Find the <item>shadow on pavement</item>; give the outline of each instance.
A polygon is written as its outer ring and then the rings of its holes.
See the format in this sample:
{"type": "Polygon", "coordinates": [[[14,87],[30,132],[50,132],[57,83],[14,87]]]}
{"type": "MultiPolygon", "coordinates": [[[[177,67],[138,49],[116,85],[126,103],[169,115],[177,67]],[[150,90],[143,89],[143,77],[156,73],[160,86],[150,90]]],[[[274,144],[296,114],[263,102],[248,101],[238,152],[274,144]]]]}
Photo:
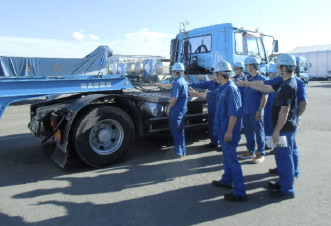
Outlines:
{"type": "MultiPolygon", "coordinates": [[[[12,136],[1,139],[5,148],[0,154],[2,164],[0,168],[0,186],[6,186],[34,182],[44,180],[50,180],[69,183],[67,187],[40,189],[16,194],[11,198],[20,200],[35,198],[42,200],[42,196],[53,197],[54,194],[63,194],[72,197],[98,194],[103,195],[139,187],[143,190],[143,194],[139,194],[125,200],[117,201],[108,199],[103,203],[84,202],[80,203],[59,200],[41,201],[36,205],[53,205],[65,208],[66,215],[36,222],[32,225],[159,225],[193,225],[243,213],[277,202],[278,201],[268,197],[268,193],[264,190],[248,195],[248,202],[242,203],[229,203],[223,200],[223,195],[229,191],[214,187],[209,184],[202,184],[190,183],[186,186],[171,189],[167,188],[164,193],[162,187],[166,182],[192,175],[199,176],[207,173],[221,170],[221,154],[215,151],[195,158],[195,155],[201,154],[201,146],[187,147],[188,156],[182,159],[173,159],[173,150],[165,146],[166,142],[151,142],[150,140],[138,142],[135,146],[132,155],[123,163],[111,167],[100,169],[92,169],[79,162],[70,162],[68,168],[60,169],[49,159],[55,144],[51,142],[42,145],[32,135],[24,134],[19,136],[12,136]],[[149,194],[145,188],[150,185],[160,186],[159,193],[149,194]],[[17,142],[24,137],[24,145],[20,145],[13,150],[9,144],[17,142]],[[74,174],[88,171],[89,176],[81,177],[74,174]]],[[[245,176],[248,190],[265,187],[267,174],[245,176]]],[[[8,225],[28,225],[21,217],[12,217],[0,213],[0,221],[8,225]]]]}

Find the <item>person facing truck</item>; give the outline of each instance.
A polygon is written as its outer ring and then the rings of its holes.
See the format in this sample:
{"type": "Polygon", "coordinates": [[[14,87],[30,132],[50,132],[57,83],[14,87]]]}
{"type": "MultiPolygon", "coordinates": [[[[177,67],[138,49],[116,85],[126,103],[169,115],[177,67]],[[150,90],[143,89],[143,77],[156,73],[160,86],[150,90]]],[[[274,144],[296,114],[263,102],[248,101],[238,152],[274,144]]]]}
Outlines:
{"type": "MultiPolygon", "coordinates": [[[[208,131],[210,139],[210,143],[205,146],[209,148],[217,147],[218,145],[218,140],[216,135],[214,134],[213,130],[214,122],[216,107],[216,99],[207,95],[208,111],[208,131]]],[[[204,81],[200,82],[190,83],[189,86],[191,88],[205,89],[211,92],[215,90],[219,87],[219,85],[216,81],[216,77],[217,76],[213,75],[213,79],[208,81],[204,81]]],[[[192,91],[194,92],[191,92],[192,96],[197,95],[197,92],[192,91]]]]}
{"type": "MultiPolygon", "coordinates": [[[[272,122],[271,118],[271,114],[274,98],[276,93],[275,92],[268,94],[268,99],[265,107],[264,116],[264,126],[265,136],[272,136],[273,132],[272,122]]],[[[275,64],[271,64],[268,69],[268,74],[269,80],[264,80],[265,85],[267,81],[270,81],[275,78],[279,77],[280,80],[276,79],[279,81],[283,80],[278,75],[277,69],[277,65],[275,64]]]]}
{"type": "Polygon", "coordinates": [[[169,121],[171,133],[174,141],[174,150],[177,157],[182,157],[186,155],[185,138],[184,124],[185,120],[185,116],[187,108],[188,96],[188,86],[186,81],[183,76],[183,73],[185,69],[182,63],[177,62],[172,66],[171,70],[173,74],[174,79],[171,85],[171,91],[170,102],[167,109],[166,114],[169,115],[169,121]]]}
{"type": "Polygon", "coordinates": [[[294,73],[296,64],[295,57],[290,54],[281,54],[278,58],[277,65],[282,76],[282,80],[272,85],[266,85],[247,81],[239,81],[238,85],[246,86],[259,91],[268,93],[273,92],[277,92],[273,103],[272,114],[272,122],[274,130],[272,137],[274,143],[279,145],[280,136],[285,136],[287,144],[281,147],[277,146],[274,148],[276,163],[279,175],[279,182],[269,182],[269,187],[271,188],[270,195],[277,198],[286,199],[294,198],[295,194],[294,187],[294,181],[295,169],[293,157],[295,134],[297,127],[297,119],[298,115],[297,110],[297,81],[294,73]]]}
{"type": "MultiPolygon", "coordinates": [[[[308,103],[308,97],[305,83],[297,76],[295,76],[297,83],[297,112],[298,126],[299,124],[299,119],[305,111],[306,107],[308,103]]],[[[299,177],[299,151],[297,146],[296,137],[297,129],[295,135],[293,154],[294,168],[294,175],[295,177],[299,177]]],[[[264,83],[266,85],[270,85],[275,84],[283,79],[279,76],[276,77],[272,78],[269,80],[265,80],[264,83]]],[[[273,169],[269,169],[269,173],[272,174],[278,174],[278,172],[277,168],[271,168],[273,169]]],[[[278,67],[277,69],[278,70],[281,76],[281,70],[280,72],[278,67]]]]}
{"type": "Polygon", "coordinates": [[[216,92],[217,101],[214,125],[214,129],[217,134],[222,147],[223,157],[223,163],[224,173],[219,181],[215,180],[211,182],[213,186],[232,189],[232,184],[234,184],[234,189],[233,193],[225,194],[224,197],[225,200],[235,202],[247,200],[246,191],[241,167],[237,157],[236,148],[240,139],[241,132],[242,103],[239,89],[230,78],[232,69],[231,65],[226,61],[220,61],[217,66],[215,71],[217,75],[217,79],[221,86],[216,92]]]}

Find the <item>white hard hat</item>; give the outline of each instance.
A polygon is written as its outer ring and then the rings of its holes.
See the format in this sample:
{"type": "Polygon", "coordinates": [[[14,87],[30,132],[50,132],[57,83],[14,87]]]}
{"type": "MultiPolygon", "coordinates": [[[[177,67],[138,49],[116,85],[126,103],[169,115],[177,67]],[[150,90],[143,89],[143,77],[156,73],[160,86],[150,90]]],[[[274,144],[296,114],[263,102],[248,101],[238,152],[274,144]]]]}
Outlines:
{"type": "Polygon", "coordinates": [[[234,66],[234,67],[243,68],[244,68],[244,63],[240,61],[241,62],[236,62],[234,66]]]}
{"type": "Polygon", "coordinates": [[[255,64],[259,65],[260,63],[260,59],[258,57],[254,56],[249,56],[245,58],[245,65],[254,64],[255,64]]]}
{"type": "Polygon", "coordinates": [[[281,54],[280,56],[279,54],[277,61],[277,65],[292,66],[296,66],[296,60],[294,55],[290,54],[281,54]]]}
{"type": "Polygon", "coordinates": [[[185,69],[184,65],[182,63],[178,62],[176,63],[172,66],[171,71],[184,71],[185,69]]]}
{"type": "Polygon", "coordinates": [[[219,62],[218,62],[216,67],[214,71],[215,72],[230,72],[232,71],[232,67],[231,64],[224,60],[223,60],[219,62]]]}
{"type": "Polygon", "coordinates": [[[275,64],[270,64],[268,68],[268,73],[275,73],[276,75],[277,71],[277,65],[275,64]]]}

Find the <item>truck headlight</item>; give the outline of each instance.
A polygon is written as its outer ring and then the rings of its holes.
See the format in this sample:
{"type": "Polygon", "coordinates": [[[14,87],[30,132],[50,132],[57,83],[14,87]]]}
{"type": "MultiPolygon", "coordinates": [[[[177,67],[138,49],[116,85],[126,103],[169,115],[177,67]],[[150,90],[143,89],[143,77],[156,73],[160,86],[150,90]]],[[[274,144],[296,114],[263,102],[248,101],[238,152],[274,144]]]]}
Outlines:
{"type": "Polygon", "coordinates": [[[161,117],[163,114],[163,106],[161,104],[155,103],[146,102],[140,107],[141,111],[145,112],[148,115],[154,117],[161,117]]]}

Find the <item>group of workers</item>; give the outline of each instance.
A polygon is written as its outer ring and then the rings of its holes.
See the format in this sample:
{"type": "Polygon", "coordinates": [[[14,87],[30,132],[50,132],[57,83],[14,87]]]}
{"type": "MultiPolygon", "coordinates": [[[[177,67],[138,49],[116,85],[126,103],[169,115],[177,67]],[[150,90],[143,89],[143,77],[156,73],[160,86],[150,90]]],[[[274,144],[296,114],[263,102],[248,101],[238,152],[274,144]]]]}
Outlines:
{"type": "Polygon", "coordinates": [[[241,131],[244,130],[247,143],[247,151],[238,157],[242,159],[251,158],[253,163],[262,163],[264,159],[266,146],[265,137],[270,135],[275,145],[274,151],[277,168],[268,170],[272,173],[278,173],[279,177],[278,182],[269,182],[271,196],[283,199],[295,198],[294,178],[299,176],[298,164],[299,160],[298,151],[295,139],[299,117],[305,110],[307,103],[307,96],[304,83],[295,75],[296,61],[294,56],[290,54],[280,54],[276,64],[270,65],[268,76],[262,75],[259,71],[260,59],[255,56],[249,56],[245,59],[245,63],[237,62],[234,66],[235,76],[232,78],[232,68],[231,64],[223,60],[217,63],[213,70],[214,78],[209,81],[188,84],[183,75],[185,69],[183,63],[175,63],[172,68],[173,82],[167,87],[171,89],[171,99],[166,111],[169,116],[169,123],[174,143],[174,149],[176,156],[180,158],[186,155],[185,143],[184,124],[187,107],[188,95],[206,98],[208,102],[208,127],[210,139],[209,147],[216,147],[220,144],[223,155],[223,164],[224,172],[221,179],[212,181],[212,185],[227,189],[233,189],[232,193],[223,195],[225,200],[234,202],[247,200],[246,191],[241,166],[238,160],[236,149],[241,138],[241,131]],[[279,146],[279,141],[282,136],[286,137],[287,145],[279,146]],[[192,88],[200,88],[207,90],[204,92],[198,92],[192,88]]]}

